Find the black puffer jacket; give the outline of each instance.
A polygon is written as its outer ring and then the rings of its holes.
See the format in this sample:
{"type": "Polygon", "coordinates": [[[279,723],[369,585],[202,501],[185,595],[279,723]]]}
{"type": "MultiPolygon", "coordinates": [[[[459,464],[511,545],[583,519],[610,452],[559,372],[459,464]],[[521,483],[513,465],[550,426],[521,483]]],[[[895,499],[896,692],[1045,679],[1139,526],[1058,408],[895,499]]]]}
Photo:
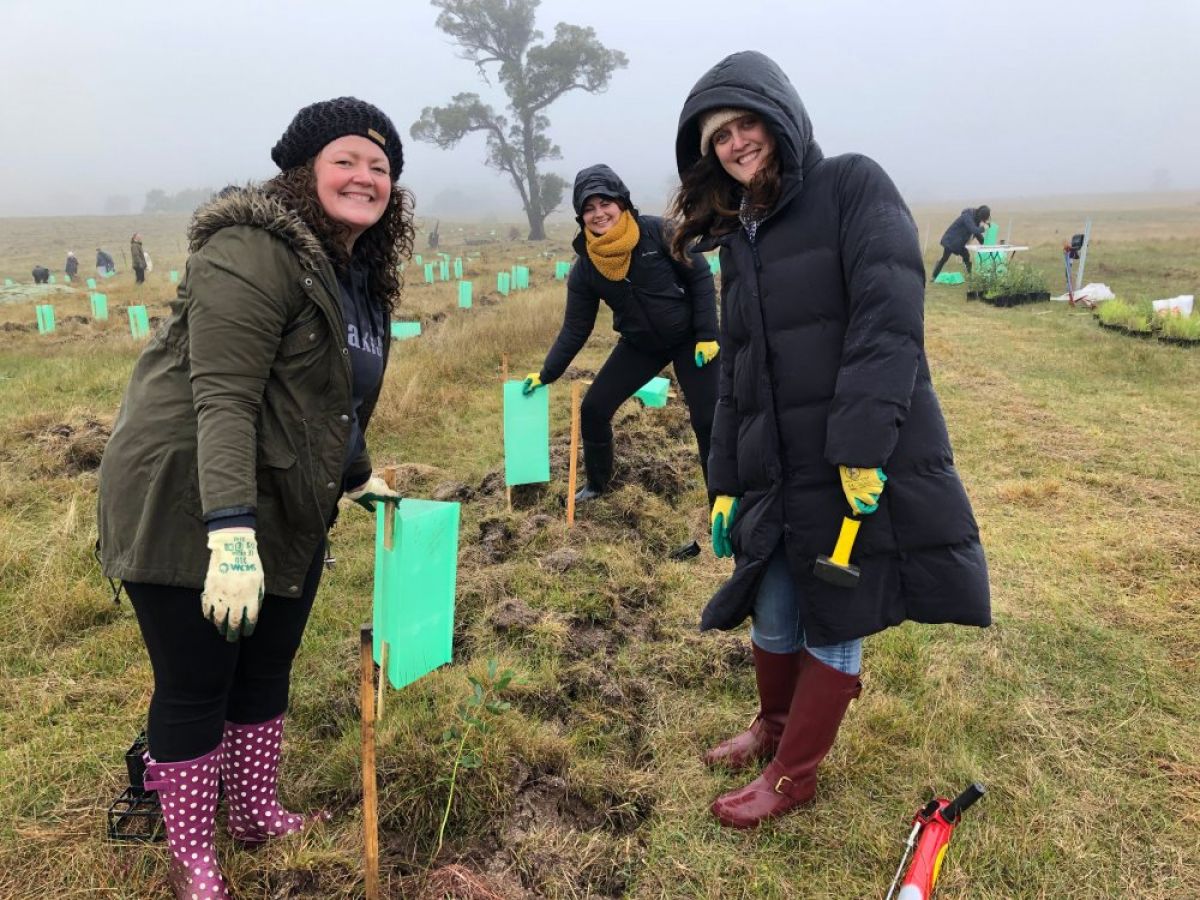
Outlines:
{"type": "Polygon", "coordinates": [[[573,244],[578,256],[568,278],[567,306],[562,327],[539,372],[542,383],[548,384],[559,378],[592,334],[601,298],[613,310],[613,328],[626,341],[644,352],[668,354],[682,344],[717,340],[716,304],[713,278],[706,259],[699,253],[692,253],[690,267],[672,259],[669,250],[670,234],[660,217],[639,215],[631,202],[628,188],[609,166],[599,165],[582,170],[576,177],[573,199],[577,218],[587,197],[599,194],[621,200],[636,218],[641,237],[634,249],[628,275],[621,281],[610,281],[599,272],[586,253],[586,240],[581,230],[573,244]]]}
{"type": "Polygon", "coordinates": [[[940,240],[941,247],[958,252],[963,251],[970,238],[974,235],[981,240],[986,231],[985,227],[976,220],[976,209],[968,208],[963,210],[959,217],[947,228],[940,240]]]}
{"type": "Polygon", "coordinates": [[[807,641],[818,646],[868,635],[905,620],[988,625],[991,613],[986,565],[971,507],[959,479],[923,349],[923,270],[915,226],[893,183],[877,164],[858,154],[824,159],[801,101],[783,72],[763,54],[748,52],[727,57],[702,78],[690,93],[678,123],[677,158],[681,173],[698,160],[698,116],[711,108],[736,107],[758,112],[773,132],[783,171],[781,200],[759,225],[754,245],[742,228],[710,242],[721,246],[722,287],[721,382],[709,463],[709,487],[717,493],[742,497],[731,535],[736,557],[735,572],[703,611],[702,628],[733,628],[749,615],[767,559],[782,537],[799,594],[807,641]],[[862,575],[854,590],[827,585],[812,574],[816,556],[831,553],[848,506],[840,486],[837,464],[883,468],[889,477],[876,513],[865,517],[852,558],[862,575]]]}

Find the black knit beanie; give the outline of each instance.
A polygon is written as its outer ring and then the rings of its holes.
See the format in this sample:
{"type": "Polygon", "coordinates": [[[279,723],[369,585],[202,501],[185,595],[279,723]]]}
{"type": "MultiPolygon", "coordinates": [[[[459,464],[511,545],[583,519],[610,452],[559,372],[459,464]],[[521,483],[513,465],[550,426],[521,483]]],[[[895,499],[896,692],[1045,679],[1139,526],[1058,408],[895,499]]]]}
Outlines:
{"type": "Polygon", "coordinates": [[[392,182],[399,178],[403,165],[403,152],[400,138],[389,118],[374,105],[352,97],[341,97],[306,106],[297,113],[271,152],[272,159],[283,171],[304,164],[330,142],[346,135],[357,135],[371,140],[383,150],[389,161],[392,182]]]}

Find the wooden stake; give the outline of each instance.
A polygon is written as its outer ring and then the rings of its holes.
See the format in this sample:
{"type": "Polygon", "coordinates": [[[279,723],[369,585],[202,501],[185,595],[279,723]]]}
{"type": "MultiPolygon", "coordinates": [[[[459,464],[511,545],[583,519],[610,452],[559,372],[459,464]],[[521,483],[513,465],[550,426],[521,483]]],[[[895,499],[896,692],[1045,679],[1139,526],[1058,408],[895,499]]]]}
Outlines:
{"type": "Polygon", "coordinates": [[[381,720],[384,712],[384,704],[385,686],[387,683],[387,671],[389,644],[385,641],[381,641],[381,652],[379,670],[379,680],[377,688],[377,698],[376,721],[381,720]]]}
{"type": "Polygon", "coordinates": [[[364,624],[360,631],[360,694],[362,750],[363,806],[363,827],[364,831],[363,860],[366,896],[367,900],[380,900],[379,868],[378,821],[375,748],[375,718],[373,680],[374,676],[373,651],[373,631],[370,624],[364,624]]]}
{"type": "MultiPolygon", "coordinates": [[[[507,353],[502,354],[502,385],[506,384],[509,379],[509,358],[507,353]]],[[[510,514],[513,510],[512,501],[512,487],[506,485],[507,510],[510,514]]]]}
{"type": "Polygon", "coordinates": [[[577,481],[578,457],[580,430],[581,382],[577,381],[572,383],[571,396],[571,414],[570,453],[567,504],[567,521],[568,527],[572,527],[574,522],[576,485],[577,481]]]}

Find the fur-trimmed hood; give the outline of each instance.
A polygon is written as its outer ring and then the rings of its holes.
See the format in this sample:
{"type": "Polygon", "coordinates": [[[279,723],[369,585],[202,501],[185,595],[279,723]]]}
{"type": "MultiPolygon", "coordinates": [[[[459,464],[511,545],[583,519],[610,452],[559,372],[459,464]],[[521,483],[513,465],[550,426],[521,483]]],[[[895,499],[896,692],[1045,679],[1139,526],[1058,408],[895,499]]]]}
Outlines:
{"type": "Polygon", "coordinates": [[[259,227],[285,241],[298,255],[304,268],[314,270],[329,261],[322,243],[297,213],[270,194],[261,185],[249,184],[245,187],[224,192],[196,210],[188,228],[189,252],[194,254],[219,231],[226,227],[241,225],[259,227]]]}

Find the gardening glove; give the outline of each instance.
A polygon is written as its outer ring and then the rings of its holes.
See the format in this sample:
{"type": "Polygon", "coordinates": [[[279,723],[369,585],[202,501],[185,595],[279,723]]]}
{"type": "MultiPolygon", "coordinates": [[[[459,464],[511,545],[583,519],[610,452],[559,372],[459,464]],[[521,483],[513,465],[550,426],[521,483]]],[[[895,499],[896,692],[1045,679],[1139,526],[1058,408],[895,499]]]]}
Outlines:
{"type": "Polygon", "coordinates": [[[264,575],[258,553],[255,529],[246,527],[230,527],[209,532],[207,544],[211,553],[201,598],[203,614],[230,643],[254,633],[264,593],[264,575]]]}
{"type": "Polygon", "coordinates": [[[369,512],[375,512],[375,502],[394,501],[398,503],[402,498],[400,494],[388,486],[386,482],[379,476],[372,474],[367,481],[357,487],[346,492],[345,496],[350,500],[361,506],[369,512]]]}
{"type": "Polygon", "coordinates": [[[710,518],[711,524],[712,545],[714,553],[717,557],[728,558],[734,554],[729,535],[737,510],[740,498],[723,495],[719,495],[714,502],[710,518]]]}
{"type": "Polygon", "coordinates": [[[522,390],[522,394],[527,396],[533,393],[539,387],[544,386],[540,378],[540,373],[529,373],[524,380],[522,390]]]}
{"type": "Polygon", "coordinates": [[[719,352],[719,345],[717,341],[706,341],[702,342],[697,342],[695,346],[695,363],[697,368],[701,368],[716,358],[719,352]]]}
{"type": "Polygon", "coordinates": [[[879,498],[883,490],[887,477],[881,468],[861,468],[838,465],[843,491],[852,510],[857,514],[869,514],[877,511],[879,498]]]}

